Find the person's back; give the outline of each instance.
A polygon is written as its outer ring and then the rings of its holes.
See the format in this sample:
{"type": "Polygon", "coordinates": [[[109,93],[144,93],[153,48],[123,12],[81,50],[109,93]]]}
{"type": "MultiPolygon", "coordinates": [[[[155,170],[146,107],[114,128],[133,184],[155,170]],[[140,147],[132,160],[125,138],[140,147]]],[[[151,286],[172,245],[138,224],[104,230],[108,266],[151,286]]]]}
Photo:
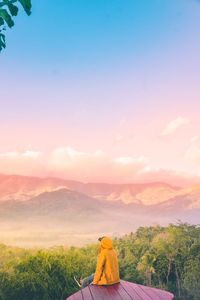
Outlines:
{"type": "Polygon", "coordinates": [[[112,241],[107,237],[103,237],[100,241],[100,252],[98,256],[98,259],[95,273],[94,275],[93,284],[102,285],[111,285],[119,282],[120,281],[119,274],[118,260],[116,252],[113,248],[112,243],[112,241]]]}

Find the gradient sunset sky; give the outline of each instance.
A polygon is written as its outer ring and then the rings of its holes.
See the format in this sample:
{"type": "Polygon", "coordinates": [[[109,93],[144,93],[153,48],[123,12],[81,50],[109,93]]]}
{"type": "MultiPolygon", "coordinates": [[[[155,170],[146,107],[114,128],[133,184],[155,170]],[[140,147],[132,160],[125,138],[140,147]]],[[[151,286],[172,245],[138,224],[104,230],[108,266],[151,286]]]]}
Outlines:
{"type": "Polygon", "coordinates": [[[191,0],[60,0],[56,2],[49,0],[33,1],[32,15],[28,18],[23,11],[15,20],[15,27],[6,33],[7,47],[0,55],[0,173],[61,177],[83,181],[124,183],[129,182],[164,181],[178,185],[200,181],[200,1],[191,0]]]}

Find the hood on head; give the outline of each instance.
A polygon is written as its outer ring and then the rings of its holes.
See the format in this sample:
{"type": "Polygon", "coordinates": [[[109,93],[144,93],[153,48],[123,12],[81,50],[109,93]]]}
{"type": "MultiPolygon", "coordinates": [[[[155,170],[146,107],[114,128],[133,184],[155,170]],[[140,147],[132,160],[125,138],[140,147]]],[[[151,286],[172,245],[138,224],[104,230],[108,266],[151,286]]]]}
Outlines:
{"type": "Polygon", "coordinates": [[[105,249],[112,249],[113,247],[112,240],[109,238],[105,236],[105,237],[102,238],[100,242],[101,247],[105,249]]]}

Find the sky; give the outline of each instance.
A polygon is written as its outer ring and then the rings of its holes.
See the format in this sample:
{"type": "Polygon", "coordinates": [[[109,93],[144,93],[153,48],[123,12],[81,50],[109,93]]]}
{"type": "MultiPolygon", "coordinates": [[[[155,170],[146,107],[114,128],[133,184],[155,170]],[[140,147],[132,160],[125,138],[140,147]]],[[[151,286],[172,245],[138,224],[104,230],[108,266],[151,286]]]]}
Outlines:
{"type": "Polygon", "coordinates": [[[163,181],[176,185],[192,184],[200,181],[200,56],[200,40],[199,36],[200,24],[200,2],[196,0],[65,0],[54,1],[48,0],[39,1],[32,0],[32,13],[29,18],[21,9],[19,16],[15,18],[15,26],[6,32],[7,47],[0,55],[0,173],[59,177],[84,181],[119,183],[163,181]]]}

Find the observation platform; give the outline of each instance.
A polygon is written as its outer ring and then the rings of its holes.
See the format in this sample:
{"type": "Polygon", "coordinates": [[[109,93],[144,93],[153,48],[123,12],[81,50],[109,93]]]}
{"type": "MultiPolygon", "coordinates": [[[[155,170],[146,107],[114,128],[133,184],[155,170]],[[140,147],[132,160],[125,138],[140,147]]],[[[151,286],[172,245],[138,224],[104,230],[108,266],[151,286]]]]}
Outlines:
{"type": "Polygon", "coordinates": [[[90,285],[82,289],[76,293],[67,298],[66,300],[170,300],[174,299],[174,295],[167,291],[162,290],[155,288],[145,286],[121,280],[120,283],[115,284],[110,286],[104,286],[90,285]]]}

